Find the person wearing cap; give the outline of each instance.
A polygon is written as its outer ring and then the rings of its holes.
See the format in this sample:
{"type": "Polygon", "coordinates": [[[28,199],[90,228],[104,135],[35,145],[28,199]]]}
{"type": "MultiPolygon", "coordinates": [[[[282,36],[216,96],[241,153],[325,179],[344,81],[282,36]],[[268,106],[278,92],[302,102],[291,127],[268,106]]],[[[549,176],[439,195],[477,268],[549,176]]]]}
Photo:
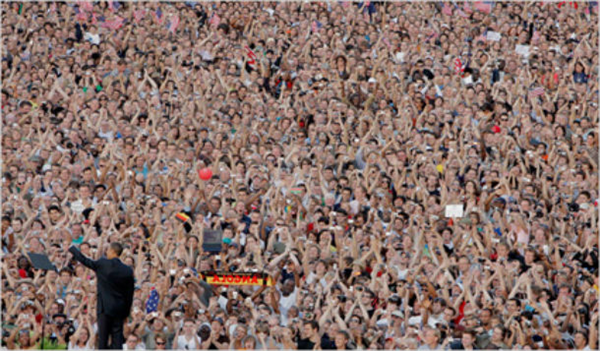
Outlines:
{"type": "Polygon", "coordinates": [[[142,322],[135,331],[139,335],[141,335],[141,340],[147,349],[153,349],[157,346],[154,344],[155,336],[159,334],[164,334],[167,338],[167,349],[171,349],[171,343],[174,342],[175,333],[173,330],[173,324],[166,319],[163,314],[156,312],[152,312],[147,314],[142,322]]]}
{"type": "Polygon", "coordinates": [[[388,335],[393,335],[396,337],[403,335],[404,335],[405,330],[404,321],[404,315],[401,310],[396,310],[391,313],[391,323],[389,327],[388,327],[393,332],[388,331],[388,335]]]}

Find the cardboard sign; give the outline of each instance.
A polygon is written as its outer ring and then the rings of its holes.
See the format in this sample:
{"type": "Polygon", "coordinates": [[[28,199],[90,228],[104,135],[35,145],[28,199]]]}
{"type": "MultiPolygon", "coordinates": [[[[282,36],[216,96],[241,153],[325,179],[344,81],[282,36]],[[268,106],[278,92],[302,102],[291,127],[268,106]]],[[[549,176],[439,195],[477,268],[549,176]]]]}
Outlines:
{"type": "Polygon", "coordinates": [[[405,54],[404,52],[397,52],[396,55],[396,61],[402,63],[404,62],[405,54]]]}
{"type": "Polygon", "coordinates": [[[527,58],[529,55],[530,46],[528,45],[516,45],[515,52],[516,50],[516,53],[527,58]]]}
{"type": "Polygon", "coordinates": [[[500,33],[492,31],[488,31],[487,34],[487,40],[492,41],[500,41],[502,36],[500,33]]]}
{"type": "Polygon", "coordinates": [[[202,247],[205,252],[221,252],[222,248],[222,242],[223,244],[222,238],[223,232],[220,230],[211,230],[205,229],[203,232],[203,242],[202,247]]]}
{"type": "Polygon", "coordinates": [[[457,204],[459,205],[447,205],[445,209],[445,217],[448,218],[462,218],[464,214],[464,209],[462,204],[457,204]]]}
{"type": "Polygon", "coordinates": [[[225,272],[208,272],[202,275],[203,279],[209,284],[214,285],[224,285],[247,286],[273,286],[274,282],[271,277],[264,273],[259,273],[247,272],[243,273],[225,272]]]}

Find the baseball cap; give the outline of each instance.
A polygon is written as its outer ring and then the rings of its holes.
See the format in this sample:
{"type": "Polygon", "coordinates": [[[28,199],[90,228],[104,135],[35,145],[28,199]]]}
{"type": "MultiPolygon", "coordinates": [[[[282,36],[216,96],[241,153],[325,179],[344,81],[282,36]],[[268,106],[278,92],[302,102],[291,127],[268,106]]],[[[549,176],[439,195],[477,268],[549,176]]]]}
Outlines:
{"type": "Polygon", "coordinates": [[[392,313],[391,315],[396,317],[403,318],[404,318],[403,313],[401,311],[397,310],[393,312],[392,313]]]}
{"type": "Polygon", "coordinates": [[[396,294],[393,294],[389,299],[388,297],[388,302],[396,304],[399,304],[401,301],[400,296],[396,294]]]}

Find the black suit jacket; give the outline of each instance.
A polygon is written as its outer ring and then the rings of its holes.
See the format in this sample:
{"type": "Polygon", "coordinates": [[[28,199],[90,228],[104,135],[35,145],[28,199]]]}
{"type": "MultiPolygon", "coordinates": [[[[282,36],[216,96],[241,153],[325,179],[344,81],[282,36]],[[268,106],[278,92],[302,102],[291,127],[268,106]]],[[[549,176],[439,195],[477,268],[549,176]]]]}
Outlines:
{"type": "Polygon", "coordinates": [[[122,263],[118,258],[110,259],[103,257],[98,260],[93,260],[83,255],[76,247],[72,246],[69,250],[77,261],[81,262],[85,266],[95,271],[97,276],[97,314],[105,314],[112,317],[126,319],[129,315],[132,304],[134,292],[134,276],[132,268],[122,263]]]}

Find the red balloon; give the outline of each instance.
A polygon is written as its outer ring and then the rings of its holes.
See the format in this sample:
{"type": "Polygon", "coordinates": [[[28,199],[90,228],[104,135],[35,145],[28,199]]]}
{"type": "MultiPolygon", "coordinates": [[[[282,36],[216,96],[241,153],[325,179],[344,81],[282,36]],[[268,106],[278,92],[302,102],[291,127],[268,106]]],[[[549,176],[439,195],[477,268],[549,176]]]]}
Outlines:
{"type": "Polygon", "coordinates": [[[206,181],[211,179],[213,174],[211,169],[209,168],[204,168],[200,170],[199,171],[199,176],[202,180],[206,181]]]}

